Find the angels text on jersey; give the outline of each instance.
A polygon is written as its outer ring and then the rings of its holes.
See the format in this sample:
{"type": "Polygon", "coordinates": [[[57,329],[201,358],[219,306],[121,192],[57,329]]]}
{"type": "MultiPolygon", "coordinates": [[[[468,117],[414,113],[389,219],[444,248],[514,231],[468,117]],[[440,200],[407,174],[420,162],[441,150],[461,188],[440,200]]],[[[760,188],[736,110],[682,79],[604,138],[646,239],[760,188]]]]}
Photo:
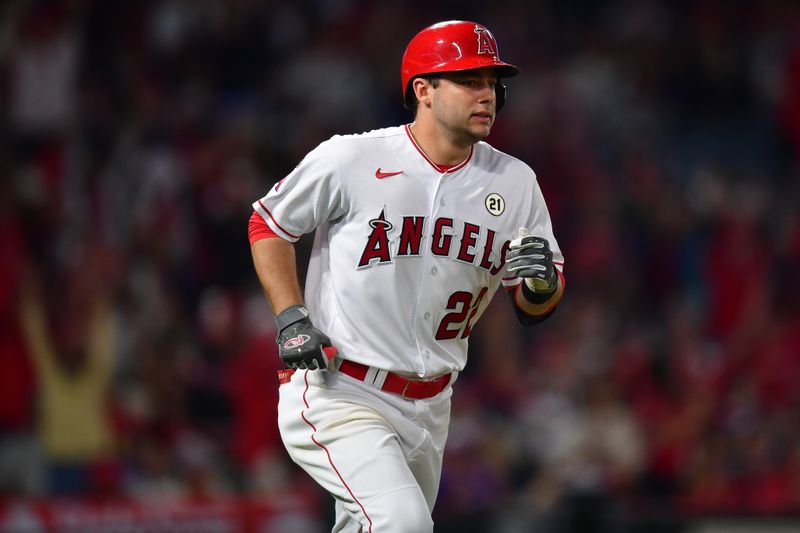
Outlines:
{"type": "Polygon", "coordinates": [[[459,221],[451,217],[438,217],[433,221],[427,216],[405,215],[397,225],[387,220],[384,207],[377,217],[369,221],[370,230],[358,263],[358,269],[371,267],[377,264],[392,263],[394,258],[407,257],[420,257],[423,245],[433,256],[447,257],[460,262],[473,265],[495,275],[501,271],[505,263],[505,257],[510,241],[499,242],[496,231],[467,221],[459,221]]]}

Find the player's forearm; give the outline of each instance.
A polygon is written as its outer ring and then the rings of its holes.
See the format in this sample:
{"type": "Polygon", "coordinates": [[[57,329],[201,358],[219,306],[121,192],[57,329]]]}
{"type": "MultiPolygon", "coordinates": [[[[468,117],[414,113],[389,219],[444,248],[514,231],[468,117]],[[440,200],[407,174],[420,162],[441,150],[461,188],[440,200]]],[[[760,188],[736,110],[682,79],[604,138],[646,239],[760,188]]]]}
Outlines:
{"type": "Polygon", "coordinates": [[[535,316],[543,316],[549,314],[559,303],[563,295],[564,286],[562,277],[559,276],[556,290],[552,294],[546,295],[534,294],[529,287],[525,286],[525,281],[519,285],[515,291],[514,298],[515,304],[524,312],[528,315],[535,316]]]}
{"type": "Polygon", "coordinates": [[[525,281],[519,284],[514,290],[509,293],[510,298],[515,313],[520,323],[526,326],[537,324],[546,320],[554,313],[564,294],[565,282],[564,276],[559,271],[556,291],[549,295],[534,294],[529,287],[525,287],[525,281]]]}
{"type": "Polygon", "coordinates": [[[276,315],[291,305],[302,303],[302,297],[298,279],[294,246],[291,242],[275,237],[257,240],[251,246],[251,251],[256,272],[274,313],[276,315]]]}

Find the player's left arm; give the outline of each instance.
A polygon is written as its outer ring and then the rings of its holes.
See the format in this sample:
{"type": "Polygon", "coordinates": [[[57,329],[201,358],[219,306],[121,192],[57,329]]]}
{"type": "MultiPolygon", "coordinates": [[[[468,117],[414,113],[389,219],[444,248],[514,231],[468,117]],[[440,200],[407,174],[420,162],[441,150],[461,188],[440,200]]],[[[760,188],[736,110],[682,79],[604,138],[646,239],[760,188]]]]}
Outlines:
{"type": "Polygon", "coordinates": [[[520,323],[527,326],[539,323],[552,316],[563,296],[565,285],[565,278],[553,260],[553,253],[546,238],[535,236],[521,236],[510,243],[506,259],[508,272],[520,278],[521,282],[509,291],[514,311],[520,323]]]}
{"type": "Polygon", "coordinates": [[[514,310],[519,321],[524,325],[537,324],[552,316],[564,295],[565,279],[563,275],[563,257],[553,234],[552,224],[545,199],[534,173],[533,182],[530,218],[525,221],[526,227],[520,227],[517,237],[510,241],[505,258],[507,271],[512,276],[509,290],[514,310]]]}

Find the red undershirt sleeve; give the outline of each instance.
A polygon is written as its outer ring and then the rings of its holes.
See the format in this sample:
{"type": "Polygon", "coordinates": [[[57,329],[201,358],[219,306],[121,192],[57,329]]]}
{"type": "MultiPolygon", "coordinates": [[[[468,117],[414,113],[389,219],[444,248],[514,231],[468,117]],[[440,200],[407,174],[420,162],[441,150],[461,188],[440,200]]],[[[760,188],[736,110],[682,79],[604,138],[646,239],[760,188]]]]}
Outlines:
{"type": "Polygon", "coordinates": [[[267,224],[263,218],[258,213],[254,211],[249,220],[248,229],[248,235],[251,246],[256,241],[266,238],[280,238],[267,224]]]}

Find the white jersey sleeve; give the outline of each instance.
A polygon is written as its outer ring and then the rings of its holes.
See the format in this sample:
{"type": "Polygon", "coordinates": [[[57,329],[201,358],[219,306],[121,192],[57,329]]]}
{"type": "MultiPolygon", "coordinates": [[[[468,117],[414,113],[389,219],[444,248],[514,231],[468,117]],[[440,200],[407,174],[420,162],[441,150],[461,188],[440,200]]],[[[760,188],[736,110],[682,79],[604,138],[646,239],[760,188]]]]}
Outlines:
{"type": "Polygon", "coordinates": [[[337,165],[335,137],[322,143],[309,153],[290,174],[273,186],[265,196],[253,203],[254,208],[277,235],[291,242],[297,241],[303,234],[311,232],[318,226],[343,214],[341,184],[337,165]]]}

